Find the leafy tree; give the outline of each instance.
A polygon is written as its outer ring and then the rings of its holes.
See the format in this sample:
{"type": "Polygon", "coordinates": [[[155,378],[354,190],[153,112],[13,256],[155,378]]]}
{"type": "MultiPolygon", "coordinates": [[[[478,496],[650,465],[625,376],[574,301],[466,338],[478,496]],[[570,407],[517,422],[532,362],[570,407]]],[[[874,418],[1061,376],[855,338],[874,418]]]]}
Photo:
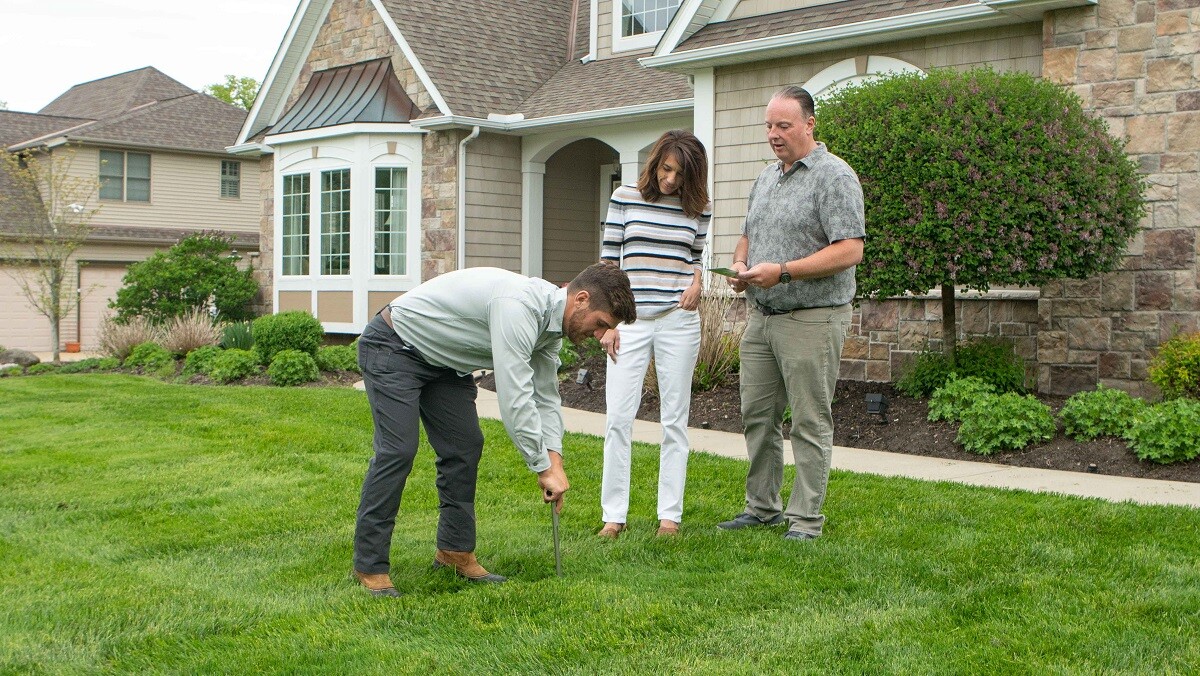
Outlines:
{"type": "Polygon", "coordinates": [[[252,107],[261,84],[251,77],[238,77],[231,74],[227,74],[223,83],[216,83],[207,86],[203,89],[203,93],[246,110],[252,107]]]}
{"type": "Polygon", "coordinates": [[[100,208],[91,206],[100,186],[95,177],[71,172],[75,152],[69,148],[58,148],[53,153],[35,152],[8,153],[0,150],[0,258],[19,262],[2,268],[15,280],[29,304],[50,321],[52,360],[59,361],[60,329],[62,320],[77,307],[82,299],[73,282],[68,285],[68,267],[72,257],[92,232],[90,221],[100,208]]]}
{"type": "Polygon", "coordinates": [[[956,330],[954,287],[984,291],[994,284],[1039,285],[1061,278],[1087,278],[1116,268],[1143,215],[1143,185],[1134,162],[1123,153],[1123,143],[1108,134],[1104,122],[1086,115],[1078,97],[1066,89],[1026,74],[977,69],[963,72],[949,70],[889,75],[867,83],[838,90],[818,106],[818,137],[857,170],[865,193],[868,238],[857,281],[861,293],[875,298],[942,289],[944,352],[953,361],[956,330]]]}
{"type": "Polygon", "coordinates": [[[157,252],[144,261],[131,265],[115,298],[109,305],[116,310],[117,321],[125,321],[139,315],[159,324],[192,311],[214,308],[220,318],[231,321],[240,321],[252,318],[251,302],[258,291],[258,285],[251,270],[238,270],[236,253],[231,253],[232,239],[217,232],[202,232],[185,237],[165,252],[157,252]]]}
{"type": "Polygon", "coordinates": [[[0,100],[0,110],[8,110],[8,105],[7,101],[0,100]]]}

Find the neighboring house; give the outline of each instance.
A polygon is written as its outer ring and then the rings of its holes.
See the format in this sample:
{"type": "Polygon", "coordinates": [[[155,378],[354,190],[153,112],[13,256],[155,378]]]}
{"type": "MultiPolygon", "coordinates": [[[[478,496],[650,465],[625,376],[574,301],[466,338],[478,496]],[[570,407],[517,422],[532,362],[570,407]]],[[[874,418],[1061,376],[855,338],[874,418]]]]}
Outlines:
{"type": "MultiPolygon", "coordinates": [[[[749,185],[772,157],[761,126],[768,96],[785,85],[800,83],[819,98],[832,87],[890,71],[981,66],[1032,73],[1072,87],[1139,160],[1150,186],[1150,212],[1122,271],[1095,279],[1060,282],[1041,289],[1002,290],[958,301],[964,335],[1006,335],[1036,368],[1039,390],[1066,393],[1103,383],[1138,391],[1154,348],[1176,331],[1200,330],[1200,285],[1197,280],[1197,231],[1200,227],[1200,4],[1194,0],[562,0],[520,3],[371,0],[306,0],[301,3],[233,152],[264,158],[263,252],[275,309],[311,309],[331,332],[356,333],[391,297],[441,272],[465,266],[495,265],[561,282],[597,258],[604,201],[615,180],[633,181],[649,146],[665,129],[691,127],[711,151],[715,214],[710,255],[715,263],[728,263],[741,226],[749,185]]],[[[935,296],[863,303],[844,353],[842,377],[887,381],[908,358],[940,339],[940,300],[935,296]]]]}
{"type": "MultiPolygon", "coordinates": [[[[234,238],[237,253],[257,256],[262,202],[257,158],[234,157],[224,149],[235,140],[247,114],[243,110],[194,91],[153,68],[148,67],[74,86],[37,113],[0,111],[0,146],[7,152],[40,153],[43,160],[73,152],[70,173],[95,179],[100,187],[87,207],[100,207],[91,221],[94,231],[74,256],[67,293],[83,293],[81,307],[64,319],[59,344],[80,343],[85,351],[96,347],[97,331],[129,265],[175,244],[183,235],[202,230],[219,230],[234,238]]],[[[0,261],[0,345],[42,352],[51,350],[49,321],[30,307],[10,273],[21,260],[0,261]]],[[[0,217],[0,237],[20,218],[9,204],[0,217]]],[[[0,172],[0,194],[5,191],[5,178],[0,172]]]]}

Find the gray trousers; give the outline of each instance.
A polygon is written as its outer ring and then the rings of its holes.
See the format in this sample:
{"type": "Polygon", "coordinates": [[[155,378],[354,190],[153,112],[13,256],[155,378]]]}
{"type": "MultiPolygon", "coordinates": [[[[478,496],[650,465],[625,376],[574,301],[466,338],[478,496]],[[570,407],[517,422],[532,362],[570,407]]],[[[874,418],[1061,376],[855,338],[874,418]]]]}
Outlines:
{"type": "Polygon", "coordinates": [[[765,520],[783,513],[791,529],[820,536],[825,518],[821,512],[826,490],[832,454],[833,428],[831,406],[840,364],[842,348],[851,318],[851,307],[805,309],[768,317],[750,309],[748,325],[740,346],[741,367],[740,380],[743,421],[750,464],[746,484],[746,512],[765,520]],[[782,422],[786,406],[792,407],[791,444],[796,472],[790,497],[785,511],[780,498],[784,469],[782,422]]]}
{"type": "Polygon", "coordinates": [[[472,375],[460,376],[452,369],[430,366],[377,315],[367,326],[359,340],[358,358],[374,423],[374,452],[365,476],[357,516],[354,541],[354,569],[367,574],[389,573],[391,539],[404,487],[418,448],[420,420],[436,455],[436,484],[439,496],[438,549],[454,551],[474,551],[476,538],[475,497],[478,468],[484,442],[475,404],[477,391],[472,375]]]}

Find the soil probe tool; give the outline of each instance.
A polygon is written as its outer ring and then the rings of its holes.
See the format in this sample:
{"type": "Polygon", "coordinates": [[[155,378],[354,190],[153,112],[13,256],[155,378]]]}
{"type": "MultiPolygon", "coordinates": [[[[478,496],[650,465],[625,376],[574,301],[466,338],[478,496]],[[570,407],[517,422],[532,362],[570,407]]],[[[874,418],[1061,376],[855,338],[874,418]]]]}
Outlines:
{"type": "Polygon", "coordinates": [[[555,503],[551,501],[550,508],[552,515],[553,544],[554,548],[555,568],[557,577],[562,577],[560,546],[559,531],[559,514],[555,507],[555,503]]]}

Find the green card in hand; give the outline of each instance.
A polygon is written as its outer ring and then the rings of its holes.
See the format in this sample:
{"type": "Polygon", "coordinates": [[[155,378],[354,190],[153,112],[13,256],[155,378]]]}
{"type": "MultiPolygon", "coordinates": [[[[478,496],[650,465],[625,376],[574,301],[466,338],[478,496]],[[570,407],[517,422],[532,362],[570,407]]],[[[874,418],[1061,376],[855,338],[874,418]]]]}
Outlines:
{"type": "Polygon", "coordinates": [[[738,272],[729,268],[720,267],[722,268],[710,268],[708,271],[713,273],[728,277],[735,278],[738,276],[738,272]]]}

